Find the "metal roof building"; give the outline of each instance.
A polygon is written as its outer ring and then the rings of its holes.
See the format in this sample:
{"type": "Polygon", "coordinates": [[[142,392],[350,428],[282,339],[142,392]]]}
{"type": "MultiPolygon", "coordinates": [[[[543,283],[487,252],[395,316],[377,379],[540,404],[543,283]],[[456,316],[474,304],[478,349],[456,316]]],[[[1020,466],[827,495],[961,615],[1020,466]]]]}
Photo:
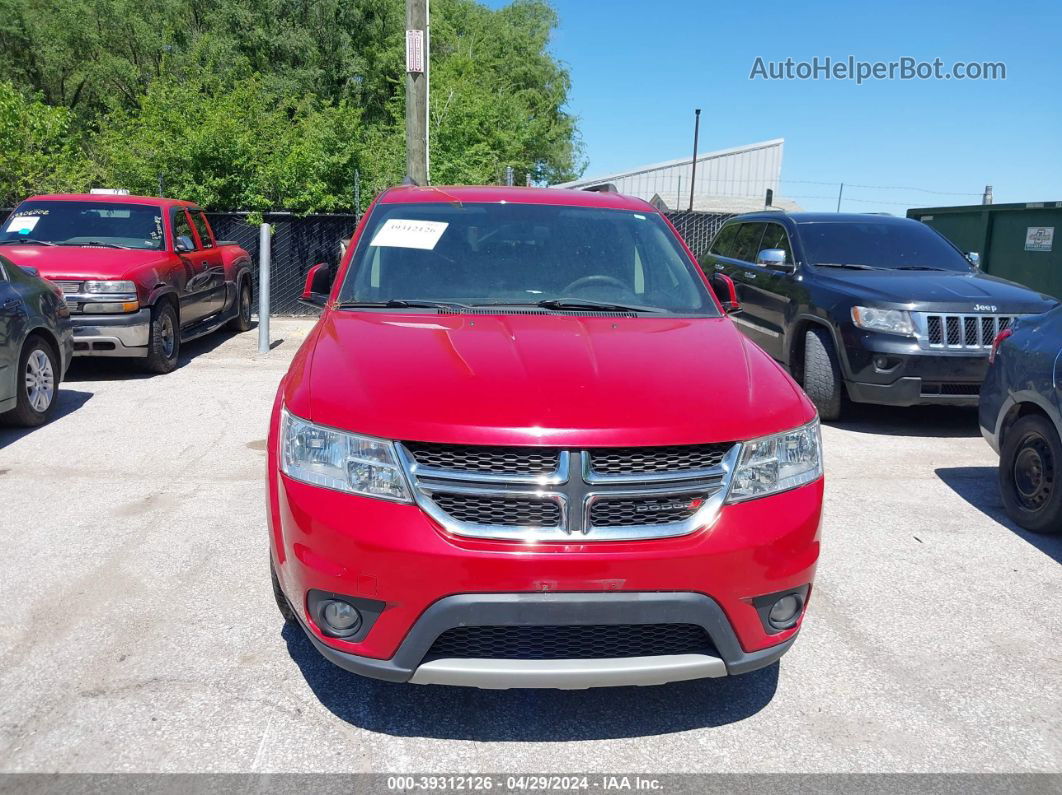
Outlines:
{"type": "MultiPolygon", "coordinates": [[[[784,139],[778,138],[744,146],[698,154],[694,208],[717,212],[739,212],[762,208],[767,188],[776,193],[775,205],[797,210],[796,204],[778,197],[784,139]]],[[[692,156],[680,159],[641,166],[622,172],[582,179],[553,186],[559,188],[583,188],[611,184],[621,193],[652,201],[663,202],[668,209],[686,210],[689,206],[692,156]]]]}

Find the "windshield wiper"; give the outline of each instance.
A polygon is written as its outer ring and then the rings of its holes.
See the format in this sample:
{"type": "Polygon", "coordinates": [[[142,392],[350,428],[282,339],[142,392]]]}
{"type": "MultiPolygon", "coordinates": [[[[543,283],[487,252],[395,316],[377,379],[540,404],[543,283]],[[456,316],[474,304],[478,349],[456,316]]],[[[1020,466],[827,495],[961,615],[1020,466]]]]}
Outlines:
{"type": "Polygon", "coordinates": [[[374,308],[430,308],[457,311],[470,308],[468,305],[452,302],[415,299],[390,299],[386,301],[339,301],[334,306],[339,309],[374,308]]]}
{"type": "Polygon", "coordinates": [[[884,270],[883,268],[853,263],[815,263],[816,267],[824,267],[863,270],[884,270]]]}
{"type": "Polygon", "coordinates": [[[0,245],[37,245],[54,246],[58,244],[50,241],[46,241],[35,239],[10,239],[6,240],[0,241],[0,245]]]}
{"type": "Polygon", "coordinates": [[[537,307],[550,310],[565,311],[592,310],[596,311],[657,313],[663,310],[653,307],[579,299],[559,299],[545,299],[535,302],[508,302],[478,303],[473,306],[480,307],[537,307]]]}
{"type": "Polygon", "coordinates": [[[100,241],[89,241],[69,242],[62,242],[56,243],[53,245],[68,246],[74,246],[85,247],[90,246],[123,249],[129,249],[129,247],[113,243],[100,241]]]}
{"type": "Polygon", "coordinates": [[[929,266],[913,265],[906,265],[904,266],[898,266],[894,268],[895,270],[916,271],[947,271],[948,269],[929,266]]]}

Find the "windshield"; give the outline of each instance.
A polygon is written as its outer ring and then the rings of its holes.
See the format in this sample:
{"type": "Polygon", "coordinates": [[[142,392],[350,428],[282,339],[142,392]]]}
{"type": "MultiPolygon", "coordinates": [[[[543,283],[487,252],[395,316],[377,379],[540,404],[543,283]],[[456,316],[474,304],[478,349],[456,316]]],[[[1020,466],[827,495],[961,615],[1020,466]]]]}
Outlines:
{"type": "Polygon", "coordinates": [[[63,245],[101,245],[127,248],[159,250],[163,248],[164,237],[161,208],[140,204],[49,200],[26,202],[17,207],[0,229],[0,243],[7,241],[33,241],[63,245]]]}
{"type": "Polygon", "coordinates": [[[657,214],[593,208],[501,203],[493,204],[410,203],[378,205],[367,223],[338,298],[345,304],[432,301],[466,305],[541,305],[547,309],[591,309],[591,303],[643,311],[716,316],[718,311],[673,233],[657,214]]]}
{"type": "Polygon", "coordinates": [[[803,243],[806,259],[813,264],[856,265],[886,269],[927,269],[969,272],[972,266],[953,246],[928,226],[916,221],[904,223],[869,220],[856,222],[812,222],[799,224],[799,234],[803,243]]]}

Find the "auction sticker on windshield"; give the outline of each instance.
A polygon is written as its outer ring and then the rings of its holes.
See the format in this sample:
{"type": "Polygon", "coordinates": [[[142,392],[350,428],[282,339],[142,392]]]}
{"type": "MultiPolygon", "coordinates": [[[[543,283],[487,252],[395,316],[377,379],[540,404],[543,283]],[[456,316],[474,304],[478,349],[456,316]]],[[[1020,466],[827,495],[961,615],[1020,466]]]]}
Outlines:
{"type": "Polygon", "coordinates": [[[422,249],[427,250],[433,250],[448,226],[448,222],[393,219],[388,219],[374,236],[370,245],[377,246],[422,249]]]}
{"type": "Polygon", "coordinates": [[[5,230],[6,232],[11,233],[28,234],[36,225],[39,220],[39,216],[23,216],[12,218],[9,222],[5,230]]]}

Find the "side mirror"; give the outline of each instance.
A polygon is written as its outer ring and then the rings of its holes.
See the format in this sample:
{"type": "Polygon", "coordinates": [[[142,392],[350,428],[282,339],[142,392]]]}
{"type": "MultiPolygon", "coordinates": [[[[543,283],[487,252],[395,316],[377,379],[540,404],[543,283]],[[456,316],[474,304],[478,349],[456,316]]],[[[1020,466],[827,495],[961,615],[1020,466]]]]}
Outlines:
{"type": "Polygon", "coordinates": [[[175,241],[175,250],[178,252],[188,252],[193,251],[195,247],[193,242],[190,237],[182,235],[177,237],[175,241]]]}
{"type": "Polygon", "coordinates": [[[786,253],[784,249],[764,249],[758,252],[756,260],[756,264],[769,268],[780,270],[794,270],[794,266],[786,264],[786,253]]]}
{"type": "Polygon", "coordinates": [[[730,277],[722,273],[714,273],[710,280],[710,285],[717,298],[720,302],[724,311],[728,314],[734,314],[741,311],[740,303],[737,296],[735,283],[730,277]]]}
{"type": "Polygon", "coordinates": [[[979,252],[972,251],[965,254],[967,258],[976,268],[980,268],[981,262],[981,258],[979,252]]]}
{"type": "Polygon", "coordinates": [[[334,277],[331,266],[327,264],[319,263],[310,268],[307,274],[303,292],[299,300],[301,303],[323,309],[327,301],[334,277]]]}

